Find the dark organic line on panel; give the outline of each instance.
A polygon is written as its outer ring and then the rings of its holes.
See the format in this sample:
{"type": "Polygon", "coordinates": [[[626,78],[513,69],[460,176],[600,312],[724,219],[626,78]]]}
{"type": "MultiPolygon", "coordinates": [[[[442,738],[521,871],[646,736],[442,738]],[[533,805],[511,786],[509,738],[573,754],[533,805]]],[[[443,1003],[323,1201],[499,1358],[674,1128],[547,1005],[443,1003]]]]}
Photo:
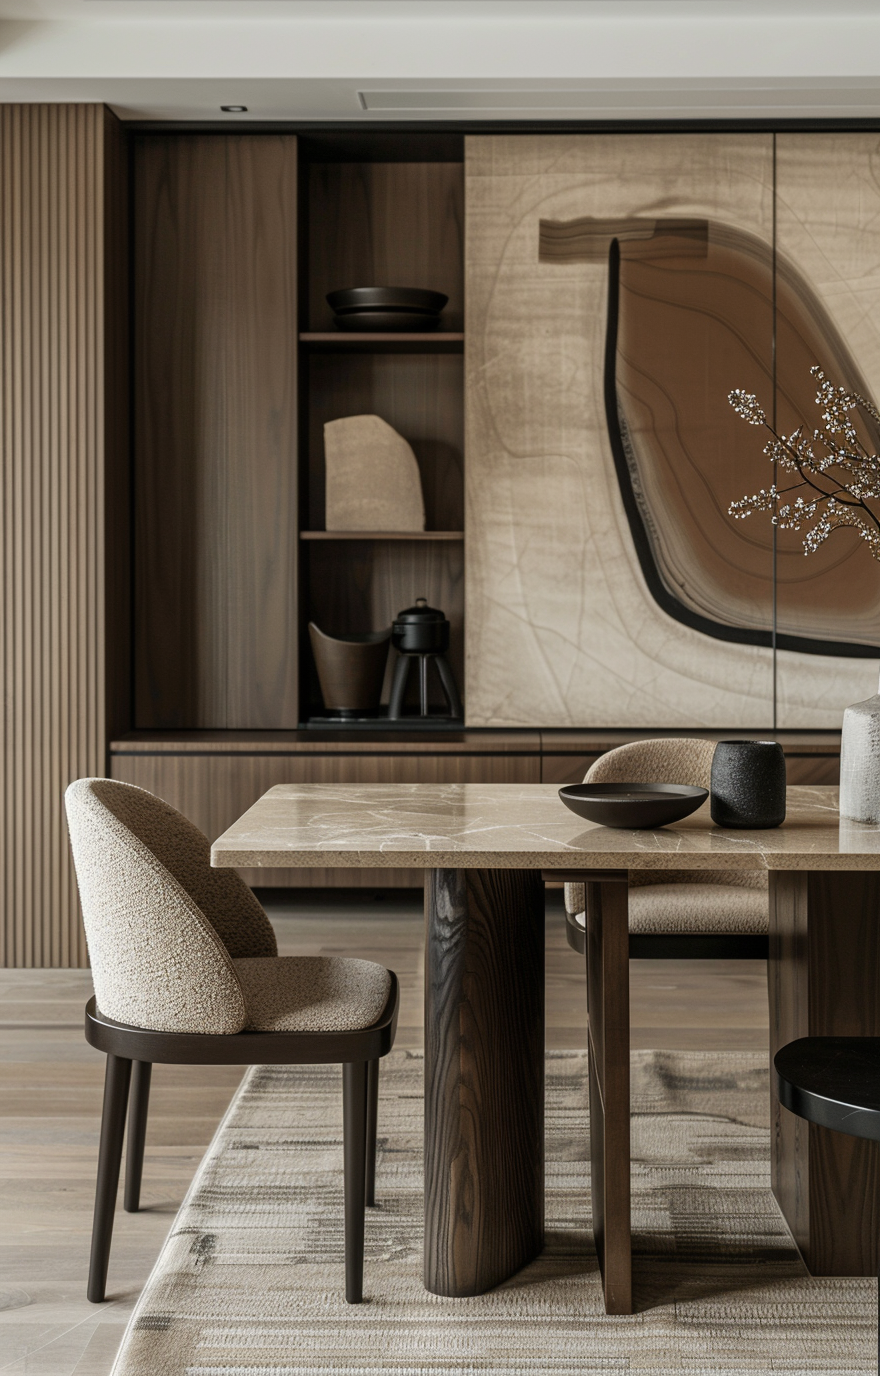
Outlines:
{"type": "Polygon", "coordinates": [[[620,243],[615,237],[610,244],[608,297],[603,386],[607,428],[622,500],[642,573],[653,598],[663,611],[679,622],[718,640],[823,656],[875,659],[878,653],[877,647],[838,641],[812,639],[778,632],[776,629],[764,631],[725,625],[702,615],[680,601],[664,583],[657,567],[649,536],[634,488],[621,429],[616,374],[620,287],[620,243]]]}

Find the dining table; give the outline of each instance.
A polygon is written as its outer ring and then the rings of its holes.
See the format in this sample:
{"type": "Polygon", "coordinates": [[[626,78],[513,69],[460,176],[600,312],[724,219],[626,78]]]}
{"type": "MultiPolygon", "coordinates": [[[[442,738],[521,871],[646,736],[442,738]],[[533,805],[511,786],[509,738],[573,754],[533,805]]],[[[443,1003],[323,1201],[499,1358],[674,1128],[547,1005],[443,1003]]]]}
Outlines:
{"type": "MultiPolygon", "coordinates": [[[[769,875],[769,1059],[782,1044],[806,1035],[880,1036],[880,827],[840,818],[837,788],[789,787],[785,822],[768,830],[723,830],[712,821],[708,802],[682,821],[653,830],[627,830],[593,824],[567,810],[553,785],[409,783],[405,784],[280,784],[270,789],[212,845],[213,866],[258,868],[329,866],[373,871],[378,886],[384,869],[405,867],[425,870],[424,1285],[438,1295],[461,1297],[483,1293],[514,1275],[542,1250],[544,1216],[544,949],[545,883],[551,879],[586,883],[585,1038],[588,1054],[591,1212],[607,1313],[632,1313],[628,880],[637,870],[758,871],[769,875]]],[[[778,1104],[771,1072],[771,1177],[773,1192],[806,1265],[814,1275],[876,1275],[880,1216],[880,1145],[800,1121],[778,1104]]]]}

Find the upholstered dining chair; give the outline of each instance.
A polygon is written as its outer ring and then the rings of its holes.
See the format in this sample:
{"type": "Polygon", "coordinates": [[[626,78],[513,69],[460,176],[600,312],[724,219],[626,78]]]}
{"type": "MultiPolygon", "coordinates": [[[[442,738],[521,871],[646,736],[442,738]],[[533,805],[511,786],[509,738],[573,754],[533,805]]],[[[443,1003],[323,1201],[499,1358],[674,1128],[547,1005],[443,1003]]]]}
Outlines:
{"type": "Polygon", "coordinates": [[[138,1210],[152,1064],[343,1064],[345,1295],[351,1304],[362,1300],[365,1204],[374,1204],[378,1063],[394,1043],[398,1005],[397,976],[375,962],[335,957],[279,957],[272,927],[257,899],[234,871],[211,868],[208,839],[175,809],[143,789],[107,779],[85,778],[70,785],[64,798],[96,993],[86,1006],[85,1036],[107,1059],[87,1298],[96,1303],[104,1300],[127,1106],[130,1098],[124,1208],[138,1210]]]}
{"type": "MultiPolygon", "coordinates": [[[[767,958],[769,920],[768,877],[762,872],[647,870],[630,873],[629,910],[630,956],[638,958],[767,958]]],[[[632,742],[605,753],[589,768],[584,783],[614,782],[633,783],[661,782],[709,788],[715,742],[697,739],[671,738],[632,742]]],[[[583,955],[585,939],[585,885],[573,883],[565,884],[566,934],[570,946],[583,955]]]]}

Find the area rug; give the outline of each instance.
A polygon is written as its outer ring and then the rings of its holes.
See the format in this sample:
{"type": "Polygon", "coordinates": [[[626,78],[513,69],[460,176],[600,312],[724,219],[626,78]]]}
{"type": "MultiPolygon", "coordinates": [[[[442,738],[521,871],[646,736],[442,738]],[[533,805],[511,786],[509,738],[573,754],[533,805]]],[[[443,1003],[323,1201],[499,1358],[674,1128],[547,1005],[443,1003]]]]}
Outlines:
{"type": "Polygon", "coordinates": [[[633,1180],[636,1315],[605,1316],[591,1232],[586,1143],[588,1128],[585,1056],[576,1052],[550,1055],[547,1062],[547,1244],[541,1257],[505,1285],[485,1296],[455,1301],[427,1294],[421,1286],[422,1180],[422,1058],[401,1050],[383,1061],[376,1210],[367,1212],[365,1304],[349,1307],[343,1300],[341,1126],[341,1075],[338,1067],[255,1068],[244,1078],[174,1224],[123,1341],[112,1376],[375,1376],[470,1376],[470,1372],[555,1376],[589,1373],[826,1373],[830,1376],[876,1370],[876,1283],[869,1279],[813,1279],[804,1273],[769,1188],[767,1059],[751,1053],[638,1052],[633,1055],[633,1180]]]}

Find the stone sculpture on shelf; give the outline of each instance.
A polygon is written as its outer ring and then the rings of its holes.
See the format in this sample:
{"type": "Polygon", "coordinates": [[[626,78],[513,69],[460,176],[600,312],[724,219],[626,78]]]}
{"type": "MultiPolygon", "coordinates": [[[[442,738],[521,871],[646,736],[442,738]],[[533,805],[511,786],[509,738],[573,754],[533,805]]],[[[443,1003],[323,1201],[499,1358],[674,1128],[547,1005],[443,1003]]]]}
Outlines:
{"type": "Polygon", "coordinates": [[[377,415],[355,415],[327,422],[324,427],[326,474],[326,530],[331,531],[423,531],[425,527],[424,504],[418,463],[410,445],[394,428],[377,415]]]}

